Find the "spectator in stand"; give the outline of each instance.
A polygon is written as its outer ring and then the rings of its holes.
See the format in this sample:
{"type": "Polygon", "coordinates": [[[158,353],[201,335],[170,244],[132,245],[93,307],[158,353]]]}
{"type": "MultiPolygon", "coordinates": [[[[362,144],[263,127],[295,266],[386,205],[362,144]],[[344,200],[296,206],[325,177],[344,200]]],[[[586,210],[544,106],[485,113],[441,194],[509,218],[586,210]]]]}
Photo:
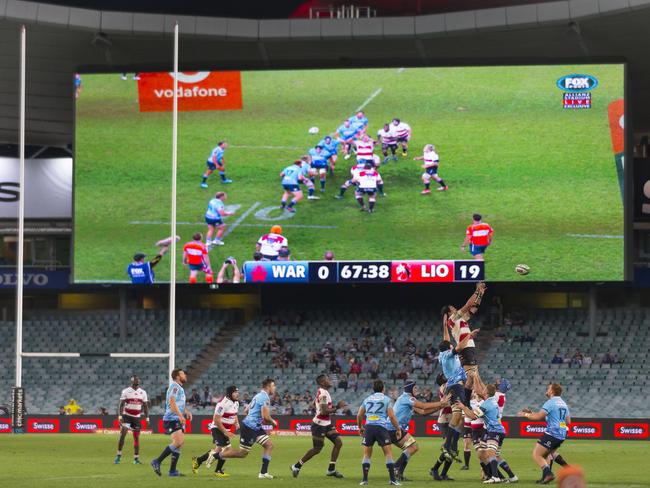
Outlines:
{"type": "Polygon", "coordinates": [[[284,415],[293,416],[295,415],[295,412],[292,404],[291,403],[287,403],[284,409],[283,413],[284,415]]]}
{"type": "Polygon", "coordinates": [[[384,353],[390,357],[396,353],[396,348],[394,343],[390,337],[385,338],[390,340],[384,340],[384,353]]]}
{"type": "Polygon", "coordinates": [[[66,416],[67,415],[82,415],[83,413],[83,409],[74,399],[70,399],[68,403],[69,404],[66,404],[64,408],[66,416]]]}
{"type": "Polygon", "coordinates": [[[246,406],[250,403],[251,399],[250,400],[250,396],[248,393],[244,393],[240,400],[241,405],[245,407],[246,406]]]}
{"type": "Polygon", "coordinates": [[[66,415],[65,407],[64,406],[60,406],[59,408],[58,415],[66,415]]]}
{"type": "Polygon", "coordinates": [[[328,361],[329,361],[334,354],[334,350],[332,347],[330,341],[326,342],[321,351],[321,355],[322,354],[324,359],[328,361]]]}
{"type": "Polygon", "coordinates": [[[422,374],[425,380],[428,380],[431,375],[433,371],[434,367],[433,361],[428,357],[427,357],[424,362],[422,366],[422,374]]]}
{"type": "Polygon", "coordinates": [[[590,353],[586,353],[584,356],[583,361],[583,365],[589,367],[592,365],[593,361],[592,357],[588,354],[590,353]]]}
{"type": "Polygon", "coordinates": [[[339,377],[338,388],[341,389],[342,389],[347,392],[348,386],[348,380],[346,375],[345,374],[341,374],[339,377]]]}
{"type": "Polygon", "coordinates": [[[335,359],[333,359],[330,361],[329,368],[329,372],[332,374],[339,374],[341,373],[341,369],[339,365],[335,359]]]}
{"type": "Polygon", "coordinates": [[[552,359],[551,364],[562,364],[564,363],[564,359],[560,353],[560,352],[561,351],[557,350],[554,355],[552,359]]]}
{"type": "Polygon", "coordinates": [[[362,372],[362,368],[361,363],[359,359],[355,357],[352,361],[350,369],[350,373],[353,373],[357,375],[361,373],[362,372]]]}
{"type": "Polygon", "coordinates": [[[408,355],[409,357],[414,355],[417,349],[415,344],[412,338],[408,338],[405,345],[404,352],[404,353],[408,355]]]}
{"type": "Polygon", "coordinates": [[[615,357],[609,352],[611,351],[607,351],[607,352],[603,357],[601,360],[601,364],[608,364],[610,365],[615,364],[615,357]]]}
{"type": "Polygon", "coordinates": [[[411,360],[412,369],[415,371],[416,370],[422,370],[424,363],[424,362],[421,356],[416,352],[413,356],[411,360]]]}
{"type": "Polygon", "coordinates": [[[105,416],[109,415],[108,409],[105,407],[100,406],[98,409],[98,414],[101,416],[105,416]]]}
{"type": "Polygon", "coordinates": [[[358,375],[355,373],[350,373],[347,378],[348,384],[349,389],[356,392],[358,387],[358,375]]]}
{"type": "Polygon", "coordinates": [[[403,361],[400,371],[398,375],[398,379],[404,380],[408,379],[408,378],[412,372],[412,368],[410,360],[406,357],[403,361]]]}
{"type": "Polygon", "coordinates": [[[364,337],[362,341],[361,346],[362,351],[367,352],[368,352],[372,349],[373,343],[372,339],[369,337],[364,337]]]}
{"type": "Polygon", "coordinates": [[[201,398],[197,390],[192,388],[192,392],[188,400],[188,402],[191,406],[196,407],[200,406],[201,404],[201,398]]]}
{"type": "Polygon", "coordinates": [[[360,335],[363,337],[368,337],[372,336],[372,330],[368,322],[364,322],[361,329],[360,335]]]}
{"type": "Polygon", "coordinates": [[[212,396],[209,388],[206,384],[206,386],[204,386],[203,395],[203,405],[201,406],[205,407],[210,406],[212,402],[212,396]]]}
{"type": "Polygon", "coordinates": [[[583,364],[584,357],[582,353],[577,349],[576,350],[574,354],[571,359],[570,366],[573,367],[581,367],[583,364]]]}
{"type": "Polygon", "coordinates": [[[354,354],[359,351],[359,346],[358,342],[356,338],[353,338],[350,342],[348,346],[348,353],[353,354],[354,354]]]}

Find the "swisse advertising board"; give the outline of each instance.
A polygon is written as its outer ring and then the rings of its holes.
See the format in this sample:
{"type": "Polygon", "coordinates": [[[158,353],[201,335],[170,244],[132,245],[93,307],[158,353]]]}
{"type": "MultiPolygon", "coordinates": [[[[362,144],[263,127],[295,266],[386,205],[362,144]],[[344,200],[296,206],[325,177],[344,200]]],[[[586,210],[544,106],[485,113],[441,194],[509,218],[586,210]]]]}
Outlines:
{"type": "MultiPolygon", "coordinates": [[[[569,426],[569,441],[592,440],[649,440],[650,419],[576,418],[569,426]]],[[[81,433],[103,432],[105,426],[117,426],[117,416],[88,417],[84,416],[58,416],[35,415],[26,419],[27,433],[81,433]]],[[[534,422],[514,417],[504,417],[503,424],[509,438],[529,438],[532,442],[542,436],[546,427],[545,422],[534,422]]],[[[271,434],[282,434],[288,432],[308,435],[311,430],[312,419],[308,417],[281,416],[273,416],[278,422],[278,428],[264,424],[264,429],[271,434]]],[[[409,424],[408,431],[416,437],[439,437],[442,433],[435,417],[415,416],[409,424]]],[[[332,420],[332,426],[340,434],[346,436],[359,436],[356,417],[339,417],[332,420]]],[[[209,426],[213,416],[203,415],[194,415],[192,422],[187,421],[185,433],[192,434],[206,435],[210,433],[209,426]]],[[[162,416],[151,416],[151,426],[157,426],[156,433],[164,433],[162,416]]],[[[10,432],[10,419],[0,418],[0,433],[10,432]]],[[[244,418],[240,416],[240,423],[244,418]]]]}
{"type": "MultiPolygon", "coordinates": [[[[25,219],[70,219],[72,215],[72,182],[73,166],[71,158],[58,158],[54,159],[30,159],[25,161],[25,219]]],[[[16,219],[18,215],[18,202],[23,193],[19,187],[19,160],[15,158],[8,158],[0,157],[0,219],[16,219]]]]}

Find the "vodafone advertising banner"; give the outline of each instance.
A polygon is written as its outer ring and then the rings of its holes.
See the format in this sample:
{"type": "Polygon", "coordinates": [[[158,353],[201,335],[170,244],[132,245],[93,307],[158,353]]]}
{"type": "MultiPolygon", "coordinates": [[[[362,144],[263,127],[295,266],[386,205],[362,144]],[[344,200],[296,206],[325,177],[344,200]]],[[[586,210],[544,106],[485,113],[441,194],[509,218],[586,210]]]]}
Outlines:
{"type": "MultiPolygon", "coordinates": [[[[207,71],[203,72],[178,72],[178,111],[223,110],[242,110],[242,97],[241,76],[239,71],[212,72],[207,71]]],[[[157,73],[140,73],[138,84],[139,107],[141,112],[159,112],[172,111],[174,74],[167,72],[157,73]]]]}

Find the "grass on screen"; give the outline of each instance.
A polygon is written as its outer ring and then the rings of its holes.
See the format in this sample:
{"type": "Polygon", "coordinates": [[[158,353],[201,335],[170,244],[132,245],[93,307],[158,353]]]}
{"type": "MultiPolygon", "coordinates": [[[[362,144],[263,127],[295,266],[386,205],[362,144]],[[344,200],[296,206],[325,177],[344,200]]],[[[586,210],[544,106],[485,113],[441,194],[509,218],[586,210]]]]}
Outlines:
{"type": "MultiPolygon", "coordinates": [[[[310,437],[273,437],[275,448],[269,471],[276,476],[275,480],[257,480],[260,465],[261,448],[257,445],[246,460],[228,460],[224,469],[232,475],[229,479],[213,479],[211,471],[202,467],[198,475],[192,475],[190,467],[191,457],[202,453],[210,447],[211,438],[207,435],[187,435],[178,469],[188,477],[180,478],[156,477],[148,463],[169,443],[169,438],[161,435],[145,436],[141,437],[141,455],[144,465],[131,465],[132,442],[130,436],[126,441],[122,465],[112,465],[118,437],[114,435],[44,434],[2,435],[3,466],[0,472],[0,484],[13,488],[41,486],[51,488],[110,488],[124,486],[150,487],[173,486],[216,486],[247,487],[268,486],[324,488],[358,486],[361,473],[361,448],[358,437],[343,437],[344,444],[337,467],[346,477],[340,480],[325,478],[330,448],[327,444],[322,454],[305,464],[298,479],[292,478],[289,466],[298,460],[311,445],[310,437]]],[[[569,441],[562,448],[562,454],[570,463],[579,464],[586,473],[589,487],[648,487],[650,482],[644,469],[650,450],[647,442],[623,441],[569,441]]],[[[540,477],[540,471],[534,466],[530,456],[535,440],[507,440],[504,446],[504,455],[520,480],[519,487],[538,486],[533,482],[540,477]]],[[[407,476],[413,480],[404,486],[415,487],[438,485],[427,474],[439,452],[440,439],[419,439],[420,450],[412,459],[407,468],[407,476]]],[[[482,486],[478,478],[480,469],[473,454],[470,464],[470,471],[460,471],[455,464],[448,474],[456,480],[452,486],[459,488],[482,486]]],[[[376,448],[370,475],[370,486],[387,486],[387,472],[376,448]]],[[[169,459],[163,465],[163,474],[169,469],[169,459]]],[[[400,453],[394,448],[394,456],[400,453]]]]}
{"type": "MultiPolygon", "coordinates": [[[[242,73],[244,104],[242,111],[182,112],[179,116],[178,222],[183,245],[195,231],[206,231],[203,216],[208,201],[218,189],[228,191],[228,204],[238,206],[237,214],[226,221],[230,226],[255,204],[257,210],[279,204],[281,194],[278,173],[363,104],[379,87],[382,91],[365,106],[373,137],[382,124],[397,115],[414,128],[409,156],[381,168],[387,198],[379,198],[375,215],[361,214],[350,190],[343,201],[332,199],[349,175],[350,162],[340,158],[334,178],[329,178],[322,200],[299,202],[296,216],[277,221],[264,220],[251,212],[225,239],[226,245],[210,252],[214,269],[230,255],[242,262],[251,258],[256,240],[275,223],[284,224],[294,260],[320,260],[325,250],[334,250],[337,259],[469,259],[459,248],[473,213],[479,211],[495,230],[494,243],[486,255],[486,275],[489,280],[621,280],[623,275],[623,214],[607,118],[607,104],[623,96],[623,68],[611,66],[496,67],[473,68],[252,72],[242,73]],[[562,110],[562,93],[554,84],[559,77],[576,72],[594,75],[599,79],[590,110],[562,110]],[[449,185],[449,192],[421,196],[421,162],[412,160],[430,142],[435,144],[441,159],[440,174],[449,185]],[[223,186],[214,174],[207,191],[198,187],[208,154],[221,138],[232,144],[226,153],[228,175],[235,183],[223,186]],[[528,263],[532,273],[525,278],[513,272],[517,263],[528,263]],[[312,125],[322,129],[317,137],[306,132],[312,125]]],[[[139,113],[135,81],[121,81],[119,75],[86,75],[78,103],[75,172],[75,280],[88,281],[127,280],[125,269],[135,251],[155,252],[154,242],[170,234],[171,113],[139,113]]],[[[169,279],[168,259],[156,270],[159,282],[169,279]]],[[[178,260],[179,279],[184,280],[188,274],[178,260]]],[[[270,218],[281,216],[280,209],[273,209],[270,218]]]]}

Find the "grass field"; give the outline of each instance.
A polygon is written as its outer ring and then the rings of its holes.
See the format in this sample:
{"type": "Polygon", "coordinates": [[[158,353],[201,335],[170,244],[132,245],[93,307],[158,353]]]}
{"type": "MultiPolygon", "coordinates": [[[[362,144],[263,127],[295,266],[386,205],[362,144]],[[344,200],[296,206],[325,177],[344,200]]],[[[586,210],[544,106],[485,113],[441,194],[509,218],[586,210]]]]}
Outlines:
{"type": "MultiPolygon", "coordinates": [[[[482,213],[495,230],[494,242],[486,255],[486,277],[491,280],[617,280],[623,279],[623,211],[607,118],[607,104],[623,96],[623,66],[575,66],[497,67],[473,68],[242,72],[244,107],[241,111],[179,113],[178,223],[183,244],[195,231],[205,231],[203,217],[208,201],[218,189],[228,191],[228,204],[237,206],[237,214],[227,219],[226,245],[211,250],[212,267],[233,255],[240,263],[251,258],[256,240],[275,222],[284,225],[294,260],[321,259],[325,249],[334,250],[337,259],[470,259],[459,248],[474,211],[482,213]],[[279,205],[281,192],[278,173],[368,100],[381,87],[380,93],[365,106],[373,137],[382,124],[396,115],[413,127],[410,156],[381,167],[387,197],[378,201],[375,215],[361,214],[351,192],[341,201],[332,198],[349,175],[350,162],[339,160],[335,176],[329,179],[323,200],[299,202],[295,217],[274,207],[266,217],[257,215],[258,210],[279,205]],[[573,72],[597,76],[600,85],[592,92],[593,106],[588,110],[564,110],[556,80],[573,72]],[[440,172],[450,190],[421,197],[421,162],[412,160],[426,143],[434,143],[441,159],[440,172]],[[207,191],[198,187],[207,156],[220,138],[232,144],[226,152],[227,174],[235,183],[223,186],[214,175],[207,191]],[[528,263],[532,273],[523,278],[512,271],[517,263],[528,263]],[[312,125],[322,129],[317,137],[306,132],[312,125]]],[[[155,252],[154,242],[170,234],[171,113],[139,113],[136,82],[120,80],[119,75],[85,75],[76,118],[74,273],[75,281],[127,281],[125,269],[135,251],[155,252]]],[[[169,280],[169,265],[157,268],[157,280],[169,280]]],[[[188,276],[178,259],[179,279],[188,276]]]]}
{"type": "MultiPolygon", "coordinates": [[[[210,446],[210,438],[206,435],[187,435],[178,469],[189,476],[182,479],[157,478],[147,463],[158,455],[169,439],[161,435],[143,436],[141,443],[141,455],[144,465],[131,465],[132,442],[128,437],[121,465],[112,465],[118,436],[98,435],[29,434],[18,436],[3,435],[1,439],[3,459],[0,475],[0,485],[13,488],[41,486],[51,488],[138,486],[143,488],[158,486],[203,486],[207,483],[251,487],[267,485],[282,486],[309,486],[313,488],[322,488],[334,486],[357,486],[360,476],[361,448],[357,437],[346,437],[337,468],[345,475],[345,479],[333,480],[324,476],[329,456],[329,446],[323,453],[306,464],[297,480],[292,478],[289,468],[310,447],[311,441],[309,437],[274,437],[275,450],[269,471],[278,478],[271,481],[258,479],[261,450],[258,445],[246,460],[229,460],[224,469],[232,475],[229,479],[214,479],[206,468],[201,468],[199,475],[192,475],[190,467],[191,456],[203,454],[210,446]]],[[[648,442],[620,441],[573,441],[566,444],[561,451],[568,462],[581,465],[586,473],[590,487],[646,487],[650,485],[644,466],[650,453],[648,442]]],[[[518,486],[536,486],[534,482],[541,475],[529,457],[535,440],[513,440],[505,442],[504,455],[521,481],[518,486]]],[[[407,476],[414,481],[405,484],[412,487],[436,484],[427,474],[439,452],[440,440],[420,439],[420,450],[408,465],[407,476]]],[[[480,469],[473,454],[469,471],[460,471],[455,464],[450,471],[455,487],[481,486],[478,478],[480,469]]],[[[387,472],[376,452],[370,474],[370,485],[387,485],[387,472]]],[[[168,470],[168,459],[163,466],[163,474],[168,470]]]]}

